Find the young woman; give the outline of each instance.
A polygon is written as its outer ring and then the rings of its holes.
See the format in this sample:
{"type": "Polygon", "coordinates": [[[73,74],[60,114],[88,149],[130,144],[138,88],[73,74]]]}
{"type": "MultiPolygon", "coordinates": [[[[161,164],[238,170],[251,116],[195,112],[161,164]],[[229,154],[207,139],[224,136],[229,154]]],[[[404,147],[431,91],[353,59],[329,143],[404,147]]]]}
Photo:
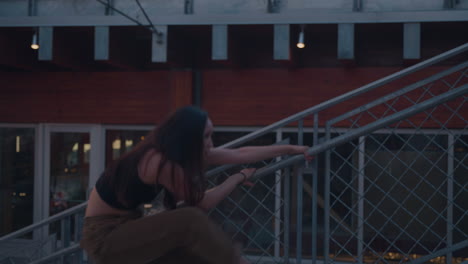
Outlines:
{"type": "Polygon", "coordinates": [[[234,149],[213,148],[212,138],[213,126],[206,113],[195,107],[185,107],[178,110],[152,132],[130,152],[124,155],[107,168],[98,180],[90,195],[85,216],[81,245],[96,264],[105,263],[167,263],[229,263],[236,264],[248,262],[240,256],[240,249],[235,247],[225,233],[211,221],[204,211],[211,209],[232,192],[237,185],[247,182],[254,175],[255,169],[245,169],[229,177],[221,184],[210,190],[205,189],[204,169],[210,164],[226,164],[249,163],[287,154],[306,153],[307,147],[290,145],[245,147],[234,149]],[[141,204],[150,203],[161,190],[165,191],[164,204],[169,210],[150,216],[142,217],[137,208],[141,204]],[[177,204],[182,201],[187,207],[177,208],[177,204]]]}

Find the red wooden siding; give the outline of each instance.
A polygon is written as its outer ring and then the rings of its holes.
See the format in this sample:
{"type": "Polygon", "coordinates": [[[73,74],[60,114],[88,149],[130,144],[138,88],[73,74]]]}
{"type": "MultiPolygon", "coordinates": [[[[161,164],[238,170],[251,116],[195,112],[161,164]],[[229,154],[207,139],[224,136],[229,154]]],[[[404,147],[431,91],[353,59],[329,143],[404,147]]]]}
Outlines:
{"type": "MultiPolygon", "coordinates": [[[[192,103],[193,84],[191,71],[166,71],[136,72],[38,72],[32,73],[6,72],[0,73],[0,123],[12,122],[25,123],[94,123],[117,124],[152,124],[159,122],[170,112],[181,106],[188,105],[192,103]]],[[[215,125],[230,126],[264,126],[374,81],[400,70],[401,68],[378,67],[368,68],[333,68],[272,69],[214,70],[203,70],[202,107],[208,111],[215,125]]],[[[324,125],[323,121],[355,108],[398,88],[411,84],[444,69],[440,67],[434,67],[381,87],[377,91],[361,95],[350,101],[342,103],[320,114],[320,126],[324,125]]],[[[439,121],[429,120],[424,123],[424,127],[438,126],[437,122],[444,120],[453,113],[442,107],[432,115],[439,121]]],[[[464,126],[464,122],[457,116],[448,125],[453,128],[464,126]]],[[[435,93],[448,90],[436,85],[431,91],[435,93]]],[[[468,111],[462,107],[459,114],[468,120],[468,111]]],[[[419,115],[412,119],[416,124],[426,117],[419,115]]],[[[394,108],[404,108],[401,100],[394,104],[394,108]]],[[[422,91],[418,90],[411,95],[414,100],[422,91]]],[[[409,123],[400,127],[412,127],[409,123]]]]}
{"type": "MultiPolygon", "coordinates": [[[[268,125],[293,114],[326,101],[340,95],[401,70],[401,68],[312,68],[292,70],[284,69],[226,70],[216,70],[204,72],[203,106],[209,113],[215,125],[263,126],[268,125]]],[[[389,92],[413,83],[442,70],[441,67],[435,67],[391,83],[382,87],[376,91],[361,95],[348,102],[342,103],[320,114],[320,125],[324,126],[324,121],[369,102],[389,92]]],[[[433,114],[441,120],[451,115],[448,111],[438,111],[433,114]]],[[[453,127],[465,126],[461,119],[455,118],[449,125],[453,127]]],[[[439,126],[434,120],[430,120],[424,123],[425,127],[439,126]]],[[[418,90],[412,97],[417,97],[422,90],[418,90]]],[[[419,115],[413,122],[422,121],[419,115]]],[[[463,115],[468,118],[468,113],[465,109],[463,115]]],[[[412,127],[408,123],[400,127],[412,127]]]]}
{"type": "Polygon", "coordinates": [[[153,124],[163,118],[170,110],[170,93],[171,89],[169,72],[164,71],[156,72],[123,72],[79,73],[62,72],[50,73],[0,73],[0,89],[1,93],[0,100],[0,122],[26,122],[87,123],[145,124],[153,124]]]}
{"type": "Polygon", "coordinates": [[[172,71],[170,81],[171,79],[171,111],[175,111],[179,107],[190,105],[192,104],[192,71],[172,71]]]}

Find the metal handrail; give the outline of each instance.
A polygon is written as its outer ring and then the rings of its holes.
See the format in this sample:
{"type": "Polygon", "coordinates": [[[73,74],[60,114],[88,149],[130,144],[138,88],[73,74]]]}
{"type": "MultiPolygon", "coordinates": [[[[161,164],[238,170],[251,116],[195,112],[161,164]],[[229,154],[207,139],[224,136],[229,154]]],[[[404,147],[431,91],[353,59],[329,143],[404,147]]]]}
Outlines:
{"type": "Polygon", "coordinates": [[[391,94],[384,96],[369,103],[349,111],[342,115],[329,120],[327,121],[331,124],[334,124],[346,119],[361,112],[369,109],[382,103],[390,100],[414,90],[422,87],[426,85],[442,78],[468,67],[468,61],[467,61],[449,69],[439,73],[434,74],[434,75],[419,82],[408,86],[391,94]]]}
{"type": "MultiPolygon", "coordinates": [[[[213,176],[219,173],[235,167],[239,165],[240,164],[225,164],[227,165],[218,166],[212,169],[205,173],[205,177],[208,178],[213,176]]],[[[277,142],[271,145],[280,145],[289,144],[291,140],[287,139],[283,139],[283,140],[277,142]]]]}
{"type": "Polygon", "coordinates": [[[51,223],[55,221],[66,217],[74,214],[77,212],[86,208],[87,202],[83,202],[83,203],[70,208],[63,211],[57,214],[45,219],[26,227],[9,234],[2,237],[0,237],[0,243],[5,241],[9,239],[15,238],[23,235],[35,230],[35,229],[51,223]]]}
{"type": "Polygon", "coordinates": [[[37,264],[46,263],[50,261],[72,253],[80,251],[81,249],[79,245],[80,244],[76,244],[58,251],[50,255],[38,260],[34,261],[28,264],[37,264]]]}
{"type": "MultiPolygon", "coordinates": [[[[308,151],[308,155],[315,155],[347,142],[364,135],[368,134],[395,122],[419,113],[465,94],[468,93],[468,83],[458,88],[449,91],[420,103],[417,105],[412,106],[392,115],[385,117],[365,126],[353,130],[334,138],[312,147],[308,151]]],[[[296,163],[304,161],[304,155],[299,154],[269,166],[259,169],[255,175],[256,178],[259,178],[296,163]]]]}
{"type": "Polygon", "coordinates": [[[422,257],[419,258],[409,263],[412,264],[421,264],[427,262],[436,257],[445,255],[446,254],[450,252],[453,252],[468,247],[468,240],[464,240],[464,241],[458,243],[451,246],[437,251],[432,254],[422,257]]]}
{"type": "Polygon", "coordinates": [[[317,113],[330,107],[334,106],[347,100],[377,88],[390,82],[425,68],[441,61],[459,54],[468,50],[468,42],[458,47],[450,50],[424,61],[409,67],[390,75],[351,91],[302,111],[263,128],[255,131],[223,145],[220,147],[229,148],[238,146],[249,141],[272,131],[285,126],[293,122],[303,119],[303,118],[312,114],[317,113]]]}

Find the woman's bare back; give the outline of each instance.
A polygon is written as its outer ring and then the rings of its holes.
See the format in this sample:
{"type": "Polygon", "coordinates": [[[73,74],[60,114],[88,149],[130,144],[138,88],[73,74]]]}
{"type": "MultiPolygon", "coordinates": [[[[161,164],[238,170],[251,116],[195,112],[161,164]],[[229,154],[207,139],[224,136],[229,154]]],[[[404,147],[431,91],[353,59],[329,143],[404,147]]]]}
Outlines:
{"type": "MultiPolygon", "coordinates": [[[[159,164],[161,160],[161,154],[152,149],[145,153],[143,157],[138,164],[138,174],[142,182],[149,185],[153,185],[157,182],[158,178],[158,170],[159,164]]],[[[105,202],[103,200],[99,195],[99,194],[94,187],[90,195],[85,215],[87,217],[93,216],[108,215],[119,215],[128,214],[129,210],[123,210],[112,207],[105,202]]],[[[161,174],[165,174],[168,169],[167,165],[162,168],[161,174]]]]}

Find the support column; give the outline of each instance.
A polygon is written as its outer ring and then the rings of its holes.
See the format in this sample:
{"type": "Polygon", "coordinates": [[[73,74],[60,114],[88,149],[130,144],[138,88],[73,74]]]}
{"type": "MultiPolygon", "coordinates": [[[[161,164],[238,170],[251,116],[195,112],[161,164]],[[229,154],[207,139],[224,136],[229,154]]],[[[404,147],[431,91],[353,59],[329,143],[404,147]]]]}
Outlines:
{"type": "Polygon", "coordinates": [[[212,28],[212,60],[227,60],[228,58],[228,26],[226,25],[213,25],[212,28]]]}
{"type": "Polygon", "coordinates": [[[97,26],[96,28],[95,26],[94,39],[94,59],[97,60],[109,60],[109,27],[107,26],[97,26]]]}
{"type": "Polygon", "coordinates": [[[350,23],[346,24],[338,24],[338,59],[353,60],[354,58],[354,24],[348,24],[350,23]]]}
{"type": "Polygon", "coordinates": [[[421,36],[420,29],[420,23],[405,23],[404,26],[404,36],[403,40],[404,54],[404,59],[419,59],[421,58],[420,53],[420,40],[421,36]]]}
{"type": "Polygon", "coordinates": [[[153,32],[152,35],[152,62],[163,63],[167,62],[167,37],[168,29],[167,25],[161,25],[159,26],[155,26],[156,30],[161,33],[159,34],[153,32]]]}
{"type": "Polygon", "coordinates": [[[274,53],[273,55],[275,60],[289,60],[290,58],[290,46],[289,48],[290,42],[290,28],[289,24],[277,24],[279,25],[274,25],[274,53]]]}
{"type": "Polygon", "coordinates": [[[53,27],[39,27],[39,46],[38,59],[41,61],[51,61],[53,57],[53,27]]]}

